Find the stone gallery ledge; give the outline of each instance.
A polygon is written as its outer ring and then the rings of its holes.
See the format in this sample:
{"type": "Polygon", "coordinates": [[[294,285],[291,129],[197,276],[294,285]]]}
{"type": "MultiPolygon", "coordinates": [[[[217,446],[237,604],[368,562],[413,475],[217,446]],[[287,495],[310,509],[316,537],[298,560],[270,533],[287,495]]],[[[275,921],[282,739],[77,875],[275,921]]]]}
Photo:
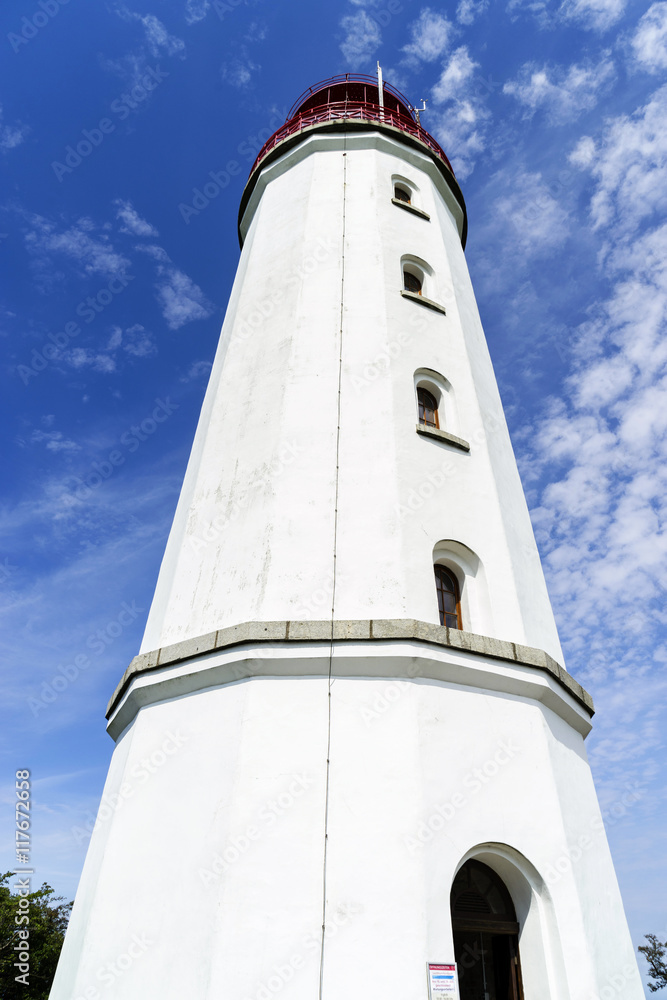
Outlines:
{"type": "Polygon", "coordinates": [[[247,643],[375,641],[382,640],[415,640],[543,671],[549,675],[592,716],[594,712],[593,699],[556,660],[540,649],[412,619],[366,620],[249,622],[225,628],[141,654],[133,659],[111,699],[107,711],[107,719],[112,714],[133,678],[148,671],[166,667],[208,653],[247,643]]]}

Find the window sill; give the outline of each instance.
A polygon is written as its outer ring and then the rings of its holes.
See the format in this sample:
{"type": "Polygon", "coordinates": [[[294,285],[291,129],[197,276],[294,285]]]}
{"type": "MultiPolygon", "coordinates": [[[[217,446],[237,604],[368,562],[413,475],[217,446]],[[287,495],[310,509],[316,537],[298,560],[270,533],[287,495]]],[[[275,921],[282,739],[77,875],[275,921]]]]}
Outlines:
{"type": "Polygon", "coordinates": [[[392,204],[393,204],[422,218],[430,222],[430,215],[418,208],[396,198],[391,198],[392,204]]]}
{"type": "Polygon", "coordinates": [[[416,424],[416,429],[417,433],[454,446],[466,452],[470,452],[470,446],[468,442],[458,437],[443,430],[420,424],[416,424]]]}
{"type": "Polygon", "coordinates": [[[401,289],[401,295],[426,307],[446,315],[446,311],[445,307],[434,301],[420,294],[403,289],[401,289]]]}

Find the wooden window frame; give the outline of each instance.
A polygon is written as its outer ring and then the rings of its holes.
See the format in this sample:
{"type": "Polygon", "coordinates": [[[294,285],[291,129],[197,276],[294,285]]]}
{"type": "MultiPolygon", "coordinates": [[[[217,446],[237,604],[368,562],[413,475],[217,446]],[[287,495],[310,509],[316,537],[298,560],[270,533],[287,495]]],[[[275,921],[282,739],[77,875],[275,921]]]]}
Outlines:
{"type": "Polygon", "coordinates": [[[455,573],[445,565],[438,563],[433,565],[436,584],[436,593],[441,626],[462,630],[461,605],[461,596],[459,582],[455,573]],[[454,595],[455,611],[451,612],[446,610],[445,594],[454,595]],[[445,574],[454,584],[453,589],[444,587],[442,578],[445,574]],[[456,624],[447,619],[456,619],[456,624]]]}
{"type": "Polygon", "coordinates": [[[403,286],[404,290],[420,296],[423,294],[423,278],[416,275],[404,266],[403,269],[403,286]],[[419,288],[409,287],[410,282],[414,282],[419,288]]]}
{"type": "Polygon", "coordinates": [[[430,390],[423,386],[417,385],[417,391],[418,413],[419,424],[427,427],[431,427],[436,429],[440,429],[439,420],[439,411],[438,400],[430,390]],[[428,407],[421,397],[421,393],[427,396],[436,404],[432,407],[428,407]],[[433,414],[433,418],[434,422],[430,422],[425,419],[425,412],[428,408],[433,414]]]}

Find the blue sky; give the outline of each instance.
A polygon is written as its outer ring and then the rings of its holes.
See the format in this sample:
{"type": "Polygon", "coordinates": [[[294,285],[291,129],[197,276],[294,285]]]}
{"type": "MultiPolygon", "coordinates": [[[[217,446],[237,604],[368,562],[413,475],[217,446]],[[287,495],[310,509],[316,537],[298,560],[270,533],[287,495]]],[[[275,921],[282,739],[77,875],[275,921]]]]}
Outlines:
{"type": "Polygon", "coordinates": [[[372,72],[379,57],[386,78],[415,102],[429,98],[423,124],[437,137],[452,161],[468,205],[470,228],[467,256],[518,457],[569,669],[594,695],[599,713],[588,746],[635,942],[650,930],[667,937],[665,757],[665,429],[667,422],[667,223],[667,1],[623,0],[466,0],[428,7],[412,0],[335,0],[322,6],[300,0],[157,0],[87,3],[81,0],[7,0],[2,9],[0,80],[0,255],[5,278],[1,293],[3,475],[0,505],[0,597],[3,661],[1,734],[4,868],[12,864],[13,773],[30,767],[34,778],[34,859],[39,875],[70,897],[75,890],[112,749],[102,718],[108,698],[139,645],[239,254],[236,232],[237,205],[255,153],[305,87],[340,71],[372,72]],[[224,189],[196,214],[183,212],[214,171],[224,189]]]}

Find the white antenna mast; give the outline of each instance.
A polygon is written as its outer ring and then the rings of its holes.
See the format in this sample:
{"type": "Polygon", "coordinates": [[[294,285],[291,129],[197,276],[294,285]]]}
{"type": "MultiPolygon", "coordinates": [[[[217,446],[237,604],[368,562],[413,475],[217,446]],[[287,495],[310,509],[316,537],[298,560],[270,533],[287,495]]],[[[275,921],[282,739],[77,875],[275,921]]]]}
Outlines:
{"type": "Polygon", "coordinates": [[[428,99],[422,99],[422,108],[411,107],[410,111],[411,109],[415,113],[416,119],[417,124],[420,125],[420,113],[422,113],[426,110],[426,104],[428,99]]]}
{"type": "Polygon", "coordinates": [[[381,109],[384,109],[383,81],[382,70],[379,61],[377,61],[378,95],[379,93],[379,105],[381,109]]]}

